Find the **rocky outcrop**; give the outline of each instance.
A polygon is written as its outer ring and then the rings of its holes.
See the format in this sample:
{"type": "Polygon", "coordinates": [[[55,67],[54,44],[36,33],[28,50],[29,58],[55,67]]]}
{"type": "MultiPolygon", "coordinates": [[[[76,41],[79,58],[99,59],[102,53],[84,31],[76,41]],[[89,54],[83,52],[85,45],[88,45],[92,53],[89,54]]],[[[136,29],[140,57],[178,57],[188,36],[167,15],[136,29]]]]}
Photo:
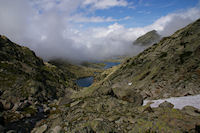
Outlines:
{"type": "Polygon", "coordinates": [[[169,102],[166,101],[162,103],[159,105],[159,107],[164,108],[173,108],[175,106],[169,102]]]}
{"type": "Polygon", "coordinates": [[[138,93],[133,91],[133,89],[117,88],[112,88],[112,91],[114,95],[113,96],[117,97],[117,98],[131,103],[137,106],[142,105],[143,103],[143,97],[138,93]]]}

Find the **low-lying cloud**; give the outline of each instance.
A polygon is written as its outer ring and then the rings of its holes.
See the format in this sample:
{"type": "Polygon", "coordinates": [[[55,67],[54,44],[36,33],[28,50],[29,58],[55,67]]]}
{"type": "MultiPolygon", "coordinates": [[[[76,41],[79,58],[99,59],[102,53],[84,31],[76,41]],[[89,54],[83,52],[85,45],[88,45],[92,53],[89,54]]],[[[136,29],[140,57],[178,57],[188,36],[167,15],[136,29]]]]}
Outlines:
{"type": "Polygon", "coordinates": [[[119,20],[110,17],[108,18],[102,18],[98,16],[88,17],[84,14],[76,13],[79,8],[85,10],[87,3],[91,10],[100,9],[105,9],[114,6],[126,6],[127,2],[124,0],[113,0],[109,1],[105,0],[105,4],[98,0],[94,1],[88,0],[78,0],[74,1],[70,0],[36,0],[32,1],[26,0],[18,0],[14,1],[8,0],[0,0],[0,34],[4,34],[17,43],[28,47],[35,51],[37,55],[45,59],[50,59],[56,57],[60,57],[78,61],[91,60],[99,60],[118,55],[130,54],[134,55],[142,51],[144,48],[140,46],[133,46],[132,43],[138,37],[153,29],[157,30],[162,36],[166,36],[170,35],[174,32],[199,18],[200,18],[200,10],[196,7],[187,10],[166,15],[157,20],[152,24],[144,27],[134,28],[127,28],[117,23],[119,20]],[[114,22],[110,26],[104,27],[82,28],[81,25],[72,22],[75,17],[77,21],[84,22],[101,22],[105,21],[114,22]]]}

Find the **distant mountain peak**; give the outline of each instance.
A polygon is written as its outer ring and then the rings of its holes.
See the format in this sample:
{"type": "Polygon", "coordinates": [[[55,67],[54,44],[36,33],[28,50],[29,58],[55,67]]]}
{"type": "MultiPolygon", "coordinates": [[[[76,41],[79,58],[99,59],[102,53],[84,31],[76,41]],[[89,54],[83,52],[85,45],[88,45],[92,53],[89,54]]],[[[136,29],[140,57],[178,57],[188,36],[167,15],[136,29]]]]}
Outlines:
{"type": "Polygon", "coordinates": [[[153,31],[150,31],[136,39],[133,43],[135,45],[145,45],[143,46],[148,45],[152,45],[153,43],[157,43],[161,38],[161,37],[157,32],[156,30],[151,30],[153,31]]]}

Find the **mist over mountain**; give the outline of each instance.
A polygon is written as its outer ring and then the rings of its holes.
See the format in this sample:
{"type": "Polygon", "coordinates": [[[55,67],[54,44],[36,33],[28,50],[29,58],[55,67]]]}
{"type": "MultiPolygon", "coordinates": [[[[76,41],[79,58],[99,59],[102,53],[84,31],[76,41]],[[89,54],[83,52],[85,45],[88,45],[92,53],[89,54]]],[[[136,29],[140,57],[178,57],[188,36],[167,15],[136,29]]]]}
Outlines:
{"type": "Polygon", "coordinates": [[[78,0],[74,2],[69,0],[63,1],[47,1],[43,0],[39,1],[19,0],[21,1],[0,0],[0,32],[14,41],[20,44],[28,47],[36,52],[36,54],[46,60],[60,57],[75,61],[94,60],[98,60],[108,58],[114,56],[130,54],[135,55],[144,50],[144,47],[132,45],[133,41],[140,36],[151,30],[155,30],[162,36],[166,36],[170,35],[174,32],[200,17],[200,11],[198,5],[192,8],[186,9],[178,12],[170,13],[157,19],[151,24],[144,26],[127,27],[120,22],[128,19],[131,17],[127,17],[120,19],[116,19],[108,17],[102,17],[96,16],[88,17],[87,14],[102,9],[108,9],[115,6],[128,6],[128,4],[123,0],[111,3],[98,3],[78,0]],[[87,23],[85,22],[96,23],[106,22],[111,24],[107,26],[93,27],[82,27],[82,23],[87,23]],[[80,9],[84,11],[82,14],[78,12],[80,9]],[[85,11],[87,7],[92,10],[85,11]]]}

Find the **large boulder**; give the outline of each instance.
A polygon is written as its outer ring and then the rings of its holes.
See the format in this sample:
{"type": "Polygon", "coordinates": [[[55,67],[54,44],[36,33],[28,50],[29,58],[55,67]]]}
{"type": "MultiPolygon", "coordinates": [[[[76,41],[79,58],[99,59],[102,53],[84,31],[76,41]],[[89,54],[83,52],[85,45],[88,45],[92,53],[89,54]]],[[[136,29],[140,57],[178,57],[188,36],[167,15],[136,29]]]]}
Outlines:
{"type": "Polygon", "coordinates": [[[142,95],[136,92],[132,89],[128,88],[125,89],[116,87],[117,88],[112,88],[112,91],[114,95],[112,96],[115,96],[119,99],[132,103],[136,106],[142,105],[143,103],[143,99],[142,95]]]}
{"type": "Polygon", "coordinates": [[[171,103],[166,101],[164,102],[159,105],[159,107],[164,108],[173,108],[175,106],[171,103]]]}

